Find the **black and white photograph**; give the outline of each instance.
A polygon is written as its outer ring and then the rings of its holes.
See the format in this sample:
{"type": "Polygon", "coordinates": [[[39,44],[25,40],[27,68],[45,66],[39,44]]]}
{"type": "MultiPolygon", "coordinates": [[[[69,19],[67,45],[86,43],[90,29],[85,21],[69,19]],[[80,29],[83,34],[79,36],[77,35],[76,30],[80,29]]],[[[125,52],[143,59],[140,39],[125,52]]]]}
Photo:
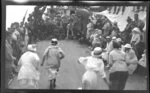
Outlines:
{"type": "Polygon", "coordinates": [[[5,46],[5,89],[42,89],[57,90],[61,89],[74,90],[147,90],[148,85],[147,81],[148,75],[147,56],[147,49],[146,45],[147,39],[147,22],[148,18],[147,11],[148,9],[146,5],[135,5],[131,6],[121,5],[63,5],[41,5],[6,5],[5,46]]]}

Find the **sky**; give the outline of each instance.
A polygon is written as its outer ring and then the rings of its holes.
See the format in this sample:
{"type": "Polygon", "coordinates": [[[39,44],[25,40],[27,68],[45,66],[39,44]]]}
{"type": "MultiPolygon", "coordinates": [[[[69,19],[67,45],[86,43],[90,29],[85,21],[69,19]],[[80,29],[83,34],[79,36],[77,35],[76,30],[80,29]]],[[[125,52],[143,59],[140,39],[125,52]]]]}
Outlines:
{"type": "Polygon", "coordinates": [[[9,26],[10,28],[11,23],[16,22],[21,22],[22,21],[25,14],[28,9],[28,11],[26,17],[26,21],[30,13],[32,13],[35,6],[29,5],[31,6],[27,5],[7,5],[6,8],[6,30],[9,26]]]}

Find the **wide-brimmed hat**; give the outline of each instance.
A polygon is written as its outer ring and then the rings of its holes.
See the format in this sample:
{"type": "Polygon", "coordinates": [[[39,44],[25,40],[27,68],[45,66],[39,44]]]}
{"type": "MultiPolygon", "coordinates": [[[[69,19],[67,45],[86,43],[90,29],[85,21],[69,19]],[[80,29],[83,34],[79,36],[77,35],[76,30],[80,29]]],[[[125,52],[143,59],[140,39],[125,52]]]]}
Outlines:
{"type": "Polygon", "coordinates": [[[141,33],[139,28],[135,27],[136,28],[133,28],[132,32],[134,32],[141,33]]]}
{"type": "Polygon", "coordinates": [[[127,44],[123,47],[126,48],[132,48],[130,44],[127,44]]]}
{"type": "Polygon", "coordinates": [[[27,47],[28,50],[31,51],[36,52],[36,45],[34,44],[29,44],[27,47]]]}
{"type": "Polygon", "coordinates": [[[102,52],[102,48],[101,47],[98,47],[94,48],[94,49],[91,53],[92,56],[96,57],[100,57],[102,52]]]}

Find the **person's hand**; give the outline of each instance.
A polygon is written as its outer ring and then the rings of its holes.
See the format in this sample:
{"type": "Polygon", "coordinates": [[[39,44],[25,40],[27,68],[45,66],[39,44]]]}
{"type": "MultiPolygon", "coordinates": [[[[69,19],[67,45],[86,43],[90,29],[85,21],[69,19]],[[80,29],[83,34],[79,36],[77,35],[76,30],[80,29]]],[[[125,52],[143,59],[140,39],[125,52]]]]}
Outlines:
{"type": "Polygon", "coordinates": [[[12,56],[12,59],[15,60],[17,60],[15,59],[17,58],[12,56]]]}

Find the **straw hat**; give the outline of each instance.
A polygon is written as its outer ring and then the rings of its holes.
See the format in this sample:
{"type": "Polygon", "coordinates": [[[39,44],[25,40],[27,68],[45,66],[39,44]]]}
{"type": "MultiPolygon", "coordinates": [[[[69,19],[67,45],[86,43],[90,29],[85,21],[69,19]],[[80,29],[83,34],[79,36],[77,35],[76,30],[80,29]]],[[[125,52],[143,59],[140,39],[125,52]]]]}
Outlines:
{"type": "Polygon", "coordinates": [[[27,46],[27,49],[30,51],[36,52],[36,45],[35,44],[31,44],[27,46]]]}
{"type": "Polygon", "coordinates": [[[126,48],[132,48],[130,44],[127,44],[123,47],[126,48]]]}
{"type": "Polygon", "coordinates": [[[132,30],[132,32],[136,32],[140,33],[140,29],[136,27],[132,30]]]}
{"type": "Polygon", "coordinates": [[[94,48],[94,49],[91,53],[92,56],[96,57],[100,57],[102,52],[102,48],[101,47],[98,47],[94,48]]]}

